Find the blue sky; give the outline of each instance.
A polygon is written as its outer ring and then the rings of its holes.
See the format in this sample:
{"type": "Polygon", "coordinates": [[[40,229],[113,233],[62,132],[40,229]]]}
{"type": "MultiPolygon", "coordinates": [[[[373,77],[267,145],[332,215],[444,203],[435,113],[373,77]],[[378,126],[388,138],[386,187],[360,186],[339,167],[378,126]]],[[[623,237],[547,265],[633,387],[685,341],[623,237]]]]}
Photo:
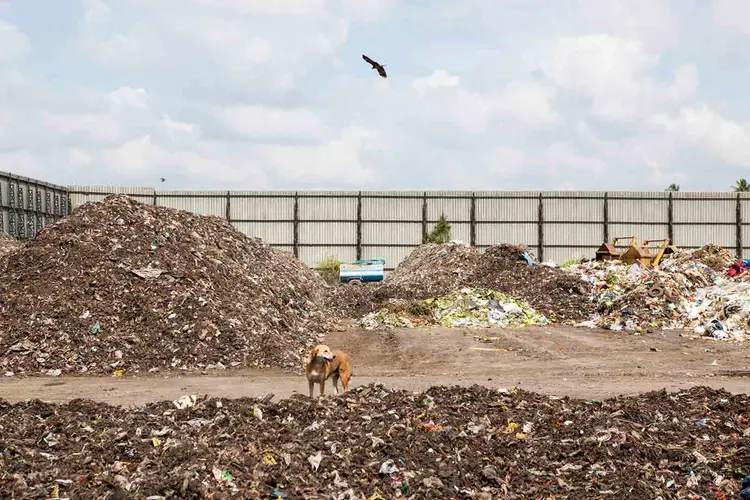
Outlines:
{"type": "Polygon", "coordinates": [[[727,190],[739,176],[750,177],[750,100],[746,92],[750,77],[750,3],[743,0],[462,0],[159,0],[0,0],[0,169],[63,184],[103,184],[153,186],[168,189],[566,189],[661,190],[674,181],[684,190],[727,190]],[[363,52],[387,64],[389,78],[383,81],[360,57],[363,52]]]}

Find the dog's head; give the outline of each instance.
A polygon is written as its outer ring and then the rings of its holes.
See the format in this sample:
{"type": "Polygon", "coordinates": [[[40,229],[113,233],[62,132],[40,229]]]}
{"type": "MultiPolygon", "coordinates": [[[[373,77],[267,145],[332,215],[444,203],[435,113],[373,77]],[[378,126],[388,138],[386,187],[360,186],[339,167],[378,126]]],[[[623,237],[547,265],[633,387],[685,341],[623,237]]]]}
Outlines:
{"type": "Polygon", "coordinates": [[[311,362],[315,357],[320,357],[328,361],[335,359],[335,356],[327,345],[320,344],[316,346],[311,350],[310,354],[310,358],[311,362]]]}

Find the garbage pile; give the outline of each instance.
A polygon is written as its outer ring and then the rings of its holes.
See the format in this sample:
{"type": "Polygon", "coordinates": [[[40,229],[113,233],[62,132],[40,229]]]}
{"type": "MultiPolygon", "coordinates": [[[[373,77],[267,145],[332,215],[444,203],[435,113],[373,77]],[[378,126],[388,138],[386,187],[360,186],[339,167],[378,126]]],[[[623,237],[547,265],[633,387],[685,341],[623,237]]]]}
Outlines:
{"type": "Polygon", "coordinates": [[[423,393],[388,390],[376,384],[357,388],[341,396],[312,400],[303,395],[274,403],[269,398],[232,400],[187,396],[130,410],[79,399],[61,405],[34,401],[12,405],[0,399],[0,447],[3,451],[2,489],[15,498],[303,498],[307,499],[566,498],[736,498],[750,467],[748,396],[696,387],[680,393],[652,392],[642,395],[594,401],[544,396],[520,390],[500,390],[481,387],[434,387],[423,393]]]}
{"type": "Polygon", "coordinates": [[[22,246],[22,242],[13,237],[6,233],[0,231],[0,257],[4,256],[18,249],[22,246]]]}
{"type": "Polygon", "coordinates": [[[455,291],[464,286],[469,286],[477,267],[480,254],[476,248],[462,242],[456,241],[445,244],[424,244],[414,249],[385,280],[385,284],[392,293],[393,297],[421,299],[440,296],[455,291]]]}
{"type": "Polygon", "coordinates": [[[317,306],[326,287],[320,278],[288,253],[266,246],[261,240],[246,237],[223,219],[164,207],[146,205],[123,195],[107,197],[102,203],[87,203],[56,224],[46,228],[24,246],[24,251],[9,255],[0,282],[0,373],[12,374],[111,373],[118,375],[166,369],[220,369],[234,366],[299,368],[304,350],[318,339],[316,333],[325,331],[330,318],[317,306]]]}
{"type": "Polygon", "coordinates": [[[674,263],[698,263],[708,267],[718,273],[722,273],[728,270],[735,260],[731,253],[726,248],[710,243],[696,250],[681,251],[676,253],[669,259],[674,263]]]}
{"type": "Polygon", "coordinates": [[[473,279],[478,285],[510,295],[526,301],[542,314],[555,321],[579,320],[588,317],[590,313],[590,294],[585,282],[576,276],[572,276],[559,269],[534,263],[532,254],[527,248],[504,244],[490,247],[482,254],[473,279]]]}
{"type": "Polygon", "coordinates": [[[469,245],[459,242],[452,242],[444,245],[426,244],[417,248],[387,277],[383,285],[372,294],[382,299],[395,298],[410,300],[420,300],[448,295],[465,287],[495,290],[511,297],[525,301],[545,316],[554,321],[579,320],[589,317],[590,297],[585,282],[560,270],[537,264],[527,248],[509,245],[495,245],[481,253],[469,245]]]}
{"type": "Polygon", "coordinates": [[[639,263],[627,265],[617,262],[590,262],[568,267],[567,271],[590,283],[596,310],[588,321],[580,322],[579,326],[600,327],[614,330],[651,331],[658,329],[689,329],[698,334],[720,339],[744,340],[750,330],[750,282],[733,280],[726,273],[732,262],[731,255],[712,245],[698,250],[679,252],[673,257],[664,261],[656,268],[649,268],[639,263]],[[711,263],[716,269],[704,263],[711,263]]]}
{"type": "Polygon", "coordinates": [[[401,327],[406,328],[438,326],[451,327],[522,327],[548,324],[547,318],[532,308],[529,304],[492,290],[465,288],[446,296],[417,301],[392,300],[384,307],[363,317],[360,322],[363,329],[390,328],[401,327]]]}

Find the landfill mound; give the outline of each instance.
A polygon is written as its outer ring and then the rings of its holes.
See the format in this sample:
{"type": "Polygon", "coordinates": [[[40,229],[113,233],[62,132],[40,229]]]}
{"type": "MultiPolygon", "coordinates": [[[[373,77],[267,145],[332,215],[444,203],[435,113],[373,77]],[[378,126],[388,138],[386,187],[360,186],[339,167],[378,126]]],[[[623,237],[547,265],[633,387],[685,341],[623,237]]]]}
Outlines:
{"type": "Polygon", "coordinates": [[[680,252],[655,268],[649,268],[639,263],[628,265],[617,262],[591,262],[569,267],[567,271],[590,283],[592,299],[597,308],[589,320],[579,323],[580,326],[599,327],[613,330],[642,331],[653,331],[659,329],[679,329],[692,330],[695,334],[720,339],[744,340],[750,330],[750,283],[741,279],[732,279],[726,272],[726,255],[716,252],[698,250],[687,252],[680,252]],[[707,261],[713,263],[719,271],[703,263],[707,261]]]}
{"type": "Polygon", "coordinates": [[[726,272],[735,260],[731,253],[726,248],[710,243],[698,249],[690,250],[684,250],[676,252],[668,261],[681,264],[688,263],[700,263],[712,269],[717,272],[726,272]]]}
{"type": "Polygon", "coordinates": [[[490,247],[482,254],[472,281],[484,287],[517,297],[527,302],[538,311],[552,320],[558,321],[579,320],[589,316],[591,306],[590,293],[586,284],[579,277],[570,275],[559,269],[540,264],[532,264],[533,256],[529,250],[523,247],[504,244],[490,247]]]}
{"type": "Polygon", "coordinates": [[[452,242],[444,245],[426,244],[419,247],[400,263],[376,294],[383,297],[417,300],[444,296],[466,287],[492,289],[526,302],[553,321],[580,320],[589,316],[590,295],[584,282],[560,270],[536,263],[530,251],[523,247],[505,244],[492,246],[481,254],[475,248],[460,242],[452,242]]]}
{"type": "Polygon", "coordinates": [[[454,291],[468,284],[474,274],[478,261],[479,253],[473,246],[460,242],[451,242],[446,244],[434,244],[430,243],[419,246],[410,253],[385,280],[385,285],[399,295],[402,299],[408,297],[418,299],[441,296],[454,291]]]}
{"type": "Polygon", "coordinates": [[[62,405],[38,401],[10,404],[1,400],[3,465],[2,489],[16,498],[296,498],[315,499],[558,498],[737,498],[750,463],[749,397],[700,387],[677,393],[655,392],[600,401],[550,397],[520,390],[500,390],[481,387],[434,387],[424,393],[388,390],[379,385],[361,386],[340,397],[311,400],[303,395],[275,403],[265,399],[209,399],[189,397],[128,409],[78,399],[62,405]]]}
{"type": "Polygon", "coordinates": [[[22,246],[22,242],[13,237],[6,233],[0,231],[0,257],[2,257],[13,252],[18,249],[22,246]]]}
{"type": "Polygon", "coordinates": [[[0,296],[6,302],[0,311],[0,370],[17,374],[43,373],[128,373],[170,369],[249,367],[299,367],[303,351],[327,325],[328,317],[316,306],[325,287],[321,279],[291,255],[238,232],[224,219],[163,207],[147,205],[122,195],[107,197],[103,202],[84,204],[58,223],[45,229],[19,251],[6,258],[0,284],[0,296]]]}
{"type": "Polygon", "coordinates": [[[406,328],[439,326],[449,327],[524,327],[534,325],[544,325],[548,323],[547,318],[532,308],[529,304],[492,290],[465,288],[446,296],[418,301],[392,300],[379,310],[368,314],[360,320],[360,324],[364,329],[389,328],[401,327],[406,328]]]}

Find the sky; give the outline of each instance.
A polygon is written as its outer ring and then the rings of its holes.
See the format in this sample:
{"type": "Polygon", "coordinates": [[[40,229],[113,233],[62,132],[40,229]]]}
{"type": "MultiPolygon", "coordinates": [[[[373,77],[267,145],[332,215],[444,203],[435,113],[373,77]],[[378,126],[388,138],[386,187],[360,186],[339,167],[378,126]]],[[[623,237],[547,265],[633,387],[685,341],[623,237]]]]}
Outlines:
{"type": "Polygon", "coordinates": [[[684,191],[727,191],[739,177],[750,177],[750,59],[750,2],[741,0],[208,0],[0,0],[0,170],[62,184],[149,186],[164,189],[317,189],[662,190],[674,182],[684,191]],[[388,79],[381,78],[361,57],[363,53],[387,65],[388,79]]]}

